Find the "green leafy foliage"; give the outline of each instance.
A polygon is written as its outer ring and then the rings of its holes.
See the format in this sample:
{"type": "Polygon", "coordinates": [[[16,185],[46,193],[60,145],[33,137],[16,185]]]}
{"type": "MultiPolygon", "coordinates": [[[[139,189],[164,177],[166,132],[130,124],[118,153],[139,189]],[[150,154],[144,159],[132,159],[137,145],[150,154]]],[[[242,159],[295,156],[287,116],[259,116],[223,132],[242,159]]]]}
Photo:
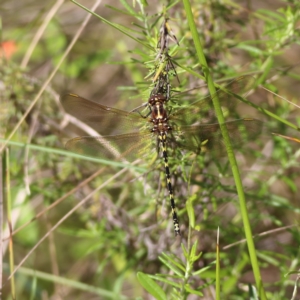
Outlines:
{"type": "MultiPolygon", "coordinates": [[[[37,1],[15,2],[5,1],[0,7],[4,9],[1,46],[5,47],[5,41],[14,41],[17,50],[7,58],[0,51],[0,146],[10,136],[9,170],[10,182],[3,164],[4,207],[10,207],[5,213],[5,220],[11,219],[12,229],[24,228],[12,236],[12,247],[4,249],[5,277],[21,262],[14,284],[10,279],[1,292],[5,300],[15,293],[18,299],[60,298],[65,299],[146,299],[151,296],[158,299],[258,299],[260,292],[253,279],[253,267],[245,241],[244,226],[231,168],[222,142],[213,155],[202,146],[200,155],[184,149],[168,149],[170,168],[182,234],[181,239],[174,237],[167,195],[163,161],[156,153],[156,140],[135,165],[102,157],[88,158],[63,151],[66,142],[70,137],[97,134],[68,116],[61,106],[58,96],[67,90],[110,107],[131,111],[147,101],[152,89],[154,76],[165,67],[159,62],[157,44],[163,17],[167,17],[180,45],[170,41],[168,50],[175,68],[170,73],[171,96],[167,106],[175,115],[173,127],[175,132],[180,121],[179,110],[194,124],[210,117],[213,112],[203,107],[189,116],[186,110],[208,93],[203,81],[203,67],[199,63],[186,14],[181,1],[170,1],[165,7],[163,1],[121,1],[97,10],[99,17],[93,16],[40,98],[26,116],[22,119],[50,74],[58,66],[64,52],[77,32],[87,12],[72,1],[64,3],[43,28],[47,14],[56,8],[37,1]],[[26,65],[23,60],[32,45],[35,45],[26,65]],[[40,245],[36,244],[46,233],[47,237],[40,245]],[[214,295],[219,281],[220,295],[214,295]],[[221,269],[216,273],[216,261],[221,269]],[[221,235],[217,242],[217,228],[221,235]],[[217,151],[226,154],[218,157],[217,151]],[[22,260],[29,253],[29,258],[22,260]]],[[[258,3],[247,6],[240,2],[190,1],[197,33],[200,37],[210,72],[218,85],[223,87],[233,79],[246,74],[246,78],[234,92],[247,98],[250,102],[232,98],[220,102],[226,117],[255,118],[265,121],[260,134],[245,144],[242,137],[247,135],[245,128],[240,140],[233,141],[246,198],[246,207],[252,230],[263,284],[268,299],[297,299],[300,236],[298,231],[299,207],[299,135],[295,128],[299,127],[299,107],[286,103],[285,98],[298,104],[299,90],[299,1],[278,1],[257,10],[258,3]],[[259,87],[267,87],[273,94],[259,87]]],[[[4,223],[4,238],[8,237],[8,224],[4,223]]],[[[112,120],[109,128],[112,132],[116,121],[112,120]]],[[[148,111],[141,108],[143,117],[148,111]]]]}
{"type": "Polygon", "coordinates": [[[167,299],[166,295],[161,287],[153,280],[151,278],[149,275],[139,272],[137,275],[137,277],[140,283],[149,293],[155,297],[155,299],[163,300],[167,299]]]}

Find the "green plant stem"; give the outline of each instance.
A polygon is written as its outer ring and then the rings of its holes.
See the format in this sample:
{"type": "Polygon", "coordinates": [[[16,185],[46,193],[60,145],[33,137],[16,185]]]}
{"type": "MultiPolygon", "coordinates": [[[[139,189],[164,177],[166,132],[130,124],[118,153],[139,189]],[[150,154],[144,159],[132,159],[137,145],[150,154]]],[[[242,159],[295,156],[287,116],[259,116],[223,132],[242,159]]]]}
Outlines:
{"type": "MultiPolygon", "coordinates": [[[[247,242],[250,258],[255,279],[258,292],[261,300],[267,299],[265,293],[259,268],[253,239],[252,238],[252,234],[249,219],[247,212],[246,202],[241,179],[235,156],[232,148],[231,143],[228,132],[226,126],[221,126],[221,130],[228,156],[228,157],[232,170],[239,199],[240,208],[244,226],[245,234],[247,242]]],[[[210,94],[215,95],[216,91],[212,77],[210,74],[209,70],[196,27],[190,5],[189,0],[183,0],[184,7],[191,32],[195,46],[197,55],[205,77],[206,78],[210,94]]],[[[224,124],[224,118],[218,98],[219,97],[213,96],[213,103],[216,114],[219,124],[224,124]]]]}
{"type": "MultiPolygon", "coordinates": [[[[3,167],[2,155],[0,152],[0,225],[0,249],[1,253],[0,264],[1,270],[3,270],[3,257],[2,253],[4,253],[3,250],[3,230],[4,226],[3,221],[3,200],[4,194],[3,192],[4,188],[3,177],[2,173],[3,167]]],[[[0,288],[2,291],[3,285],[3,271],[1,271],[0,274],[0,288]]],[[[1,24],[1,19],[0,21],[0,26],[1,24]]],[[[1,30],[0,32],[1,34],[1,30]]]]}
{"type": "Polygon", "coordinates": [[[146,169],[142,167],[137,166],[133,166],[133,165],[128,163],[109,160],[77,154],[66,150],[64,150],[53,148],[46,146],[41,146],[32,144],[22,143],[0,138],[0,142],[17,147],[21,147],[23,148],[27,147],[31,150],[41,151],[46,153],[55,154],[61,155],[69,157],[76,158],[84,160],[111,166],[123,168],[124,167],[131,169],[133,169],[139,172],[146,172],[146,169]]]}
{"type": "Polygon", "coordinates": [[[126,28],[123,27],[117,24],[110,22],[93,11],[82,5],[78,2],[74,0],[71,0],[71,2],[72,2],[81,8],[88,12],[92,15],[98,18],[103,22],[106,24],[107,24],[118,30],[138,43],[151,50],[152,51],[153,51],[153,47],[149,46],[149,44],[145,43],[139,39],[136,38],[127,31],[126,28]]]}
{"type": "Polygon", "coordinates": [[[216,289],[216,294],[215,298],[216,300],[220,300],[220,285],[221,287],[220,281],[221,283],[220,276],[220,255],[219,238],[219,233],[220,231],[218,226],[217,236],[216,253],[216,285],[215,283],[216,289]]]}
{"type": "MultiPolygon", "coordinates": [[[[10,167],[9,152],[9,148],[5,148],[5,155],[6,183],[6,190],[7,210],[7,225],[8,223],[10,237],[9,242],[9,257],[10,269],[10,273],[13,273],[14,269],[14,255],[12,237],[12,229],[11,210],[12,212],[11,194],[10,181],[11,183],[10,176],[10,167]]],[[[16,297],[16,292],[15,279],[14,275],[11,279],[11,294],[13,299],[17,298],[16,297]]]]}
{"type": "MultiPolygon", "coordinates": [[[[60,285],[76,289],[79,291],[86,291],[90,293],[92,293],[99,296],[99,299],[116,299],[116,296],[114,292],[101,288],[98,286],[94,286],[87,284],[74,280],[65,278],[61,276],[51,275],[48,273],[44,272],[23,267],[20,267],[18,271],[19,273],[23,275],[35,277],[42,281],[60,284],[60,285]]],[[[129,299],[128,298],[128,297],[124,295],[119,295],[118,299],[123,300],[129,299]]],[[[3,266],[6,268],[7,270],[7,266],[3,266]]]]}

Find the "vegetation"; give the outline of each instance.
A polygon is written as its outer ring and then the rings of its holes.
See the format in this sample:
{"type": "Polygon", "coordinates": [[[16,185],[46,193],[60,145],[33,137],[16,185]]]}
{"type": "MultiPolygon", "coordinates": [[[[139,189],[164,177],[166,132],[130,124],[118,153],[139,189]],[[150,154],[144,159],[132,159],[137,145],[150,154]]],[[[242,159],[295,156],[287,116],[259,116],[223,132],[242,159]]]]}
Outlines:
{"type": "MultiPolygon", "coordinates": [[[[298,229],[299,205],[299,119],[298,115],[299,75],[299,31],[300,1],[272,1],[271,7],[260,2],[178,1],[110,1],[108,6],[99,5],[96,17],[74,2],[57,1],[6,1],[2,3],[2,33],[0,60],[0,89],[1,187],[3,202],[3,252],[2,299],[182,299],[298,299],[299,237],[298,229]],[[104,156],[86,157],[64,150],[65,142],[75,136],[96,134],[62,109],[59,96],[69,91],[107,106],[130,111],[146,103],[153,88],[153,76],[162,65],[157,60],[159,31],[165,17],[169,17],[169,23],[180,44],[170,41],[169,51],[174,67],[170,70],[171,98],[168,104],[172,113],[199,100],[216,87],[224,87],[228,82],[236,94],[229,98],[221,90],[218,94],[225,119],[255,118],[264,122],[259,133],[244,132],[234,140],[234,132],[229,132],[238,167],[226,156],[227,141],[211,152],[202,151],[201,155],[179,149],[168,150],[182,237],[175,237],[169,206],[162,158],[157,158],[155,146],[134,164],[118,161],[104,156]]],[[[112,120],[108,134],[115,134],[112,120]]]]}

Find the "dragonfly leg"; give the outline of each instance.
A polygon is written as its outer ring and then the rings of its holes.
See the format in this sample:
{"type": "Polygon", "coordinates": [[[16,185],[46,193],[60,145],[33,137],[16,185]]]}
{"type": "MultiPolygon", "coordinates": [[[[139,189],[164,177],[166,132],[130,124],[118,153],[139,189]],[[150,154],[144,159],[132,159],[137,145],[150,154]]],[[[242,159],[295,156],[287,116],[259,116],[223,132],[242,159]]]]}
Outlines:
{"type": "Polygon", "coordinates": [[[151,115],[152,111],[150,106],[148,104],[147,102],[147,104],[143,104],[143,105],[138,107],[131,111],[132,112],[137,112],[141,117],[145,119],[146,118],[147,118],[151,115]],[[139,108],[140,108],[144,106],[148,106],[147,107],[149,110],[150,111],[145,114],[147,115],[143,115],[141,112],[140,110],[139,112],[139,108]]]}

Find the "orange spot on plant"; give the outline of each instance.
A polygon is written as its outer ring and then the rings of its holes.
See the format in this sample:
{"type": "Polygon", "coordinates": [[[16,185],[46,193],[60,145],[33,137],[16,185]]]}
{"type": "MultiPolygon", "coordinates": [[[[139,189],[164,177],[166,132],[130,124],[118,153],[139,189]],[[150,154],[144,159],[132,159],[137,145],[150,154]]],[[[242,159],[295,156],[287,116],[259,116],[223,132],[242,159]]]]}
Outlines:
{"type": "Polygon", "coordinates": [[[17,48],[17,46],[15,42],[13,41],[8,41],[10,40],[6,41],[5,41],[0,44],[0,57],[4,56],[6,59],[10,59],[12,55],[16,52],[17,48]]]}

